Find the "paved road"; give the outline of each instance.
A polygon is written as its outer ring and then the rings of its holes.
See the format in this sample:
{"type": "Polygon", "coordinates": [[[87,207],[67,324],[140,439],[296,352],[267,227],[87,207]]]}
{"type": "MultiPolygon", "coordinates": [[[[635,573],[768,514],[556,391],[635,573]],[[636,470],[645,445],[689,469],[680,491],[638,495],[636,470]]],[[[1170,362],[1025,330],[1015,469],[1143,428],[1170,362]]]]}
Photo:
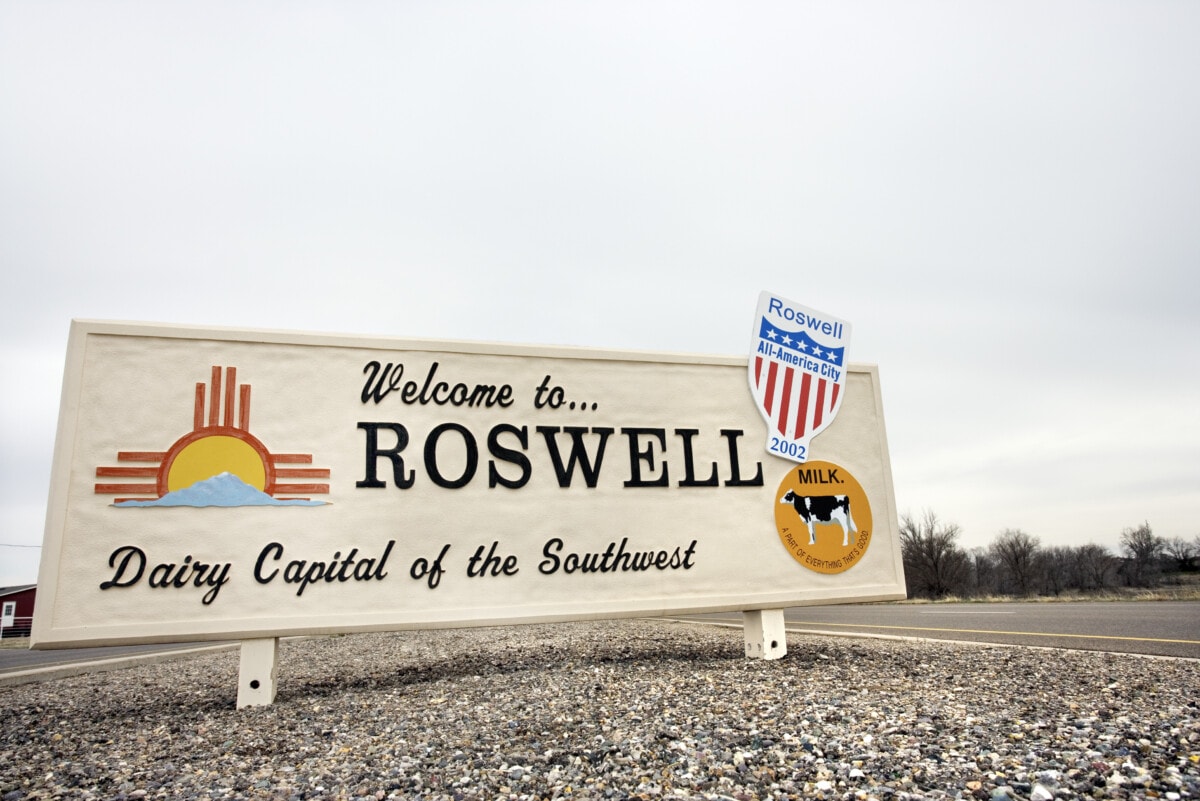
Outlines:
{"type": "MultiPolygon", "coordinates": [[[[166,650],[192,648],[205,643],[191,643],[184,645],[145,645],[63,649],[36,651],[14,645],[12,640],[6,640],[0,652],[0,670],[19,670],[50,665],[63,664],[78,661],[82,658],[96,660],[135,655],[166,650]]],[[[28,640],[23,642],[27,646],[28,640]]]]}
{"type": "MultiPolygon", "coordinates": [[[[1200,658],[1200,602],[1099,602],[1095,603],[912,604],[883,604],[801,607],[784,611],[788,631],[813,631],[960,640],[1200,658]]],[[[127,646],[39,651],[11,647],[8,641],[0,651],[0,674],[56,665],[142,655],[207,646],[213,643],[127,646]]],[[[688,619],[741,623],[741,613],[692,616],[688,619]]]]}
{"type": "Polygon", "coordinates": [[[0,677],[15,672],[75,665],[88,662],[134,658],[143,658],[223,644],[207,642],[195,642],[182,644],[117,646],[32,651],[27,646],[28,640],[24,641],[26,647],[15,647],[13,640],[4,640],[4,647],[0,649],[0,677]]]}
{"type": "MultiPolygon", "coordinates": [[[[974,641],[1200,658],[1200,602],[1082,602],[1078,603],[923,604],[885,604],[803,607],[784,610],[788,631],[819,631],[974,641]]],[[[695,616],[699,619],[741,622],[741,613],[695,616]]]]}

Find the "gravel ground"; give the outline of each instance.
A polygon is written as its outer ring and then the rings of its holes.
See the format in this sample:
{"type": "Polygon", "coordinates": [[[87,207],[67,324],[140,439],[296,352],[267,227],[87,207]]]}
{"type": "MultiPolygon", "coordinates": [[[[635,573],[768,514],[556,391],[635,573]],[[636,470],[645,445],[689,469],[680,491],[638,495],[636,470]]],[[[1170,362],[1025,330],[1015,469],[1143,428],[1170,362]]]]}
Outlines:
{"type": "Polygon", "coordinates": [[[0,799],[237,798],[508,798],[905,799],[1200,798],[1200,661],[969,645],[791,636],[788,657],[775,663],[744,659],[740,630],[658,621],[615,621],[522,627],[359,635],[282,642],[278,698],[273,706],[236,710],[237,651],[118,671],[0,689],[0,799]]]}

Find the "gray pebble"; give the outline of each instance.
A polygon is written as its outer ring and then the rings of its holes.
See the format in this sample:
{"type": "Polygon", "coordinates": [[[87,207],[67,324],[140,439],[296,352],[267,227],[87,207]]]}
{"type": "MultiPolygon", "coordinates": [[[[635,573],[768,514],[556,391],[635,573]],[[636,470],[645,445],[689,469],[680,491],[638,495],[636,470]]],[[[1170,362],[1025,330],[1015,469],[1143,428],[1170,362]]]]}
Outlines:
{"type": "Polygon", "coordinates": [[[1200,798],[1200,662],[1103,654],[933,643],[788,636],[789,656],[777,662],[745,660],[740,631],[647,620],[301,638],[281,642],[278,700],[271,706],[236,711],[236,651],[106,673],[0,688],[0,799],[392,799],[418,797],[445,799],[777,799],[1051,801],[1056,798],[1200,798]]]}

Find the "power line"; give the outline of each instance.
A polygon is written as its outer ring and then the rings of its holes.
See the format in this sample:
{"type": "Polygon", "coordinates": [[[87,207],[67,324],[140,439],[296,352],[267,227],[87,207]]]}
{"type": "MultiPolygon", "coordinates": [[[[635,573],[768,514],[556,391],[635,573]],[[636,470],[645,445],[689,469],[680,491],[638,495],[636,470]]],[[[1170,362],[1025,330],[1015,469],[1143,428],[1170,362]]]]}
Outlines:
{"type": "Polygon", "coordinates": [[[4,543],[0,543],[0,547],[25,548],[41,548],[41,545],[16,544],[4,543]]]}

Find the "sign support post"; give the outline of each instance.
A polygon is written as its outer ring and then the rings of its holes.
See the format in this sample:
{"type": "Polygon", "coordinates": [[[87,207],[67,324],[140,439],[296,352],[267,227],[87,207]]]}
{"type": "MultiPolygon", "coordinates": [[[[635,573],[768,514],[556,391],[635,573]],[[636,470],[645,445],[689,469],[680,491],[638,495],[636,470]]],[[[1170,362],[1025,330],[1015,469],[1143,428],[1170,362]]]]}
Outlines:
{"type": "Polygon", "coordinates": [[[743,621],[745,648],[745,653],[748,658],[758,658],[766,660],[775,660],[783,658],[787,652],[786,634],[784,620],[784,613],[782,609],[769,609],[765,610],[748,610],[743,613],[743,621]]]}
{"type": "Polygon", "coordinates": [[[278,654],[278,638],[262,638],[241,641],[237,704],[238,710],[250,706],[261,706],[273,704],[276,693],[276,685],[278,654]]]}

